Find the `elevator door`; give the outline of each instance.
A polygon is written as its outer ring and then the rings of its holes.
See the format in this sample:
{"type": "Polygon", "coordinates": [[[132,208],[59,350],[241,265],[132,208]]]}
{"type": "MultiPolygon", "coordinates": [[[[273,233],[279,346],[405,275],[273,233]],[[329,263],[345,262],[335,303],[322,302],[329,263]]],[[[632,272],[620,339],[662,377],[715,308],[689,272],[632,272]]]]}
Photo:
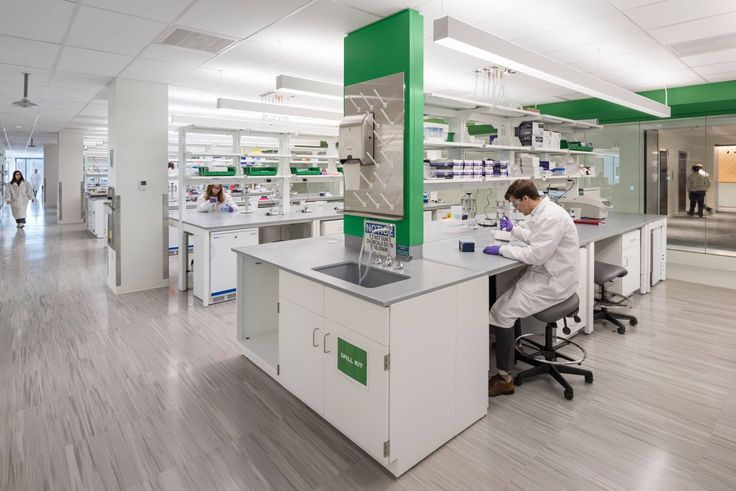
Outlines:
{"type": "Polygon", "coordinates": [[[687,169],[687,152],[679,151],[678,154],[678,212],[683,213],[686,211],[687,201],[686,191],[687,169]]]}

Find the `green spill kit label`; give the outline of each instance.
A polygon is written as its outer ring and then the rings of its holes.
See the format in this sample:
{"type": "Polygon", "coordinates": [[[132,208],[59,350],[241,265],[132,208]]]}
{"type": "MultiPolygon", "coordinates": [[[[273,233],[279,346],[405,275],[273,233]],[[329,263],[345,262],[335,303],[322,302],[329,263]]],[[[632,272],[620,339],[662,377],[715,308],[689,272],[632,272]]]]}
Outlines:
{"type": "Polygon", "coordinates": [[[363,385],[367,385],[367,352],[359,347],[353,345],[338,337],[337,350],[337,369],[363,385]]]}

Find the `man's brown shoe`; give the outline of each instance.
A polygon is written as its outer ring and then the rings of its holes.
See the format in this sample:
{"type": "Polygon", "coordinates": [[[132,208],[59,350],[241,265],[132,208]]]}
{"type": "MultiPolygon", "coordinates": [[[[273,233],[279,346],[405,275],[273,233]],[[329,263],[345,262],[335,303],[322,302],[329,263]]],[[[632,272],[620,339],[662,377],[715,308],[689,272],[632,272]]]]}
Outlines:
{"type": "Polygon", "coordinates": [[[502,395],[509,395],[514,393],[514,383],[512,378],[507,382],[504,378],[497,374],[489,379],[488,387],[488,391],[489,397],[494,397],[502,395]]]}

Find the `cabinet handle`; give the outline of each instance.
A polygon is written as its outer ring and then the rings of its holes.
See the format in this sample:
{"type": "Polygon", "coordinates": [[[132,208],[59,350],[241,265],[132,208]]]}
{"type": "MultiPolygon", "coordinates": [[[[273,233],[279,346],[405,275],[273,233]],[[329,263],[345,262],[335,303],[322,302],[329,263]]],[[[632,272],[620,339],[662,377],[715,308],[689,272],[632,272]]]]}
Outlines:
{"type": "Polygon", "coordinates": [[[626,257],[622,258],[624,259],[624,266],[627,267],[628,267],[628,258],[626,257]]]}
{"type": "Polygon", "coordinates": [[[330,333],[326,333],[323,337],[323,352],[326,354],[331,352],[327,349],[326,337],[330,335],[330,333]]]}
{"type": "Polygon", "coordinates": [[[315,348],[320,346],[315,342],[315,335],[319,328],[314,328],[313,331],[312,340],[313,338],[313,347],[315,348]]]}

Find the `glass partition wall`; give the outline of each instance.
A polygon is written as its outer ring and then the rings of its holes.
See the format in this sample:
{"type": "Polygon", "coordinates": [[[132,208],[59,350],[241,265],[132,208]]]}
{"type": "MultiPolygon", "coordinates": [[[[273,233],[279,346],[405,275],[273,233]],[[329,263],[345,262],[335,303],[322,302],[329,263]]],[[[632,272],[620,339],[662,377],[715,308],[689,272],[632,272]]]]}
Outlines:
{"type": "Polygon", "coordinates": [[[593,185],[601,186],[601,194],[612,201],[615,211],[638,213],[664,214],[668,216],[668,248],[692,252],[736,256],[736,115],[639,123],[610,125],[580,137],[594,144],[597,153],[612,154],[609,158],[597,159],[595,166],[598,177],[593,185]],[[699,191],[702,184],[706,186],[702,219],[697,195],[691,195],[691,184],[699,191]],[[700,166],[696,172],[693,166],[700,166]]]}

